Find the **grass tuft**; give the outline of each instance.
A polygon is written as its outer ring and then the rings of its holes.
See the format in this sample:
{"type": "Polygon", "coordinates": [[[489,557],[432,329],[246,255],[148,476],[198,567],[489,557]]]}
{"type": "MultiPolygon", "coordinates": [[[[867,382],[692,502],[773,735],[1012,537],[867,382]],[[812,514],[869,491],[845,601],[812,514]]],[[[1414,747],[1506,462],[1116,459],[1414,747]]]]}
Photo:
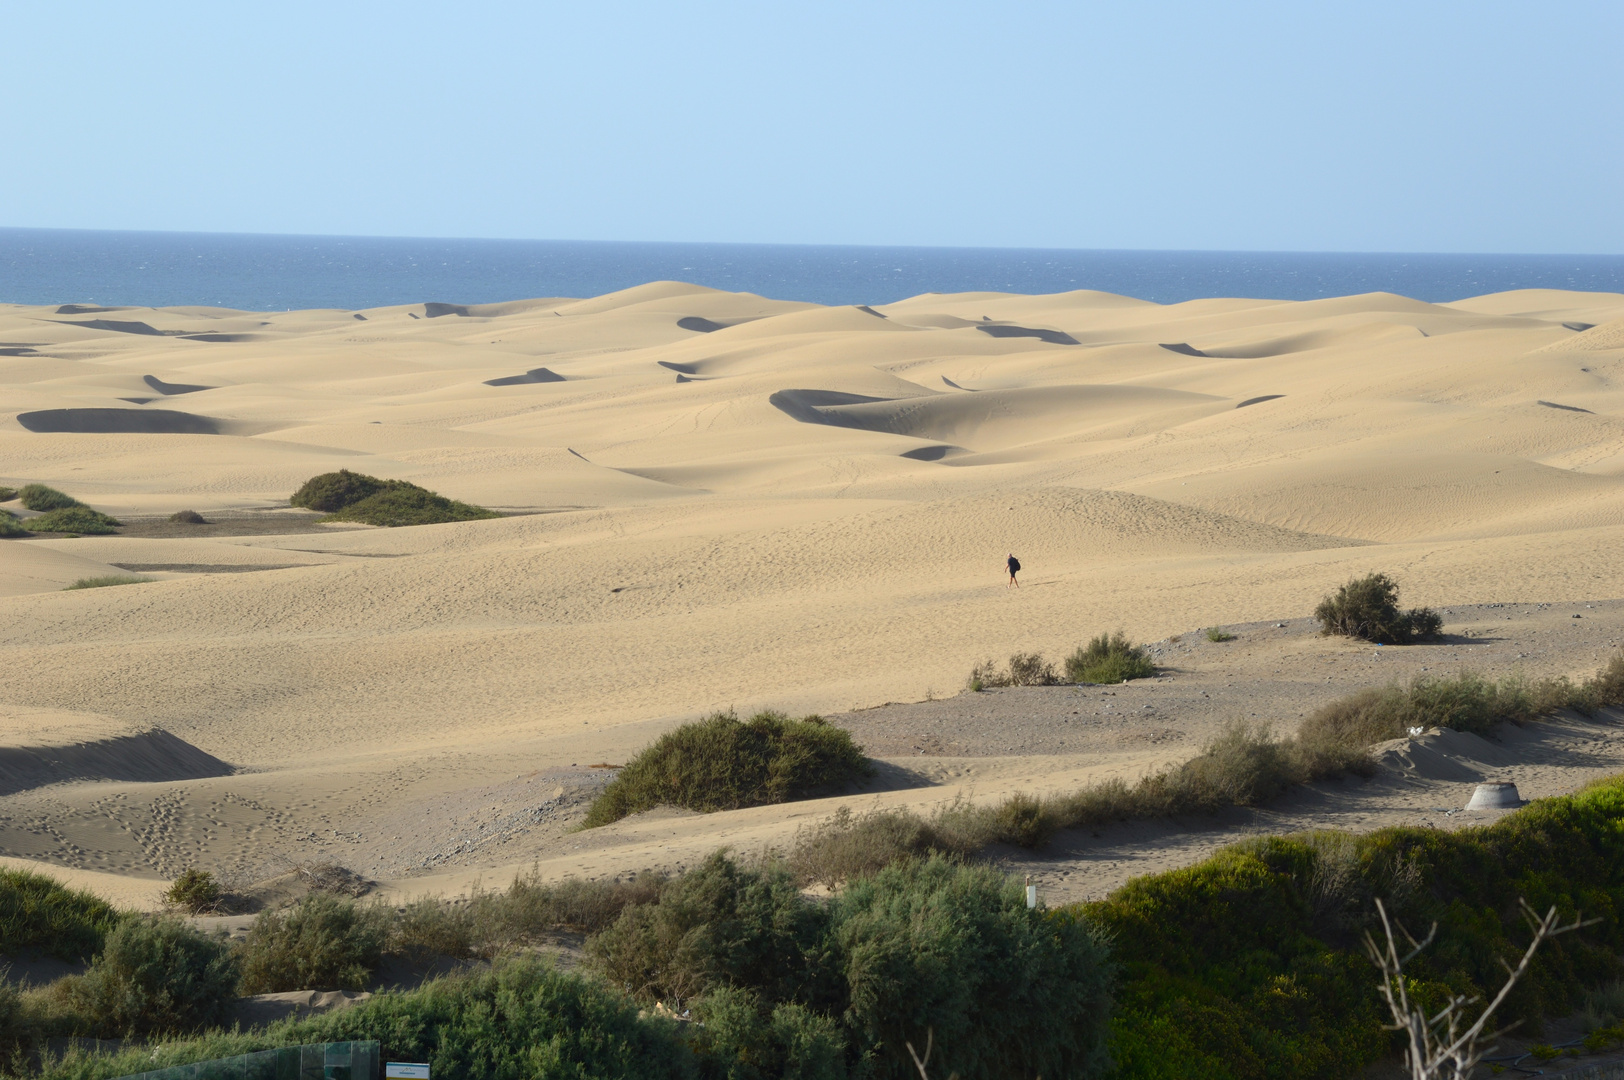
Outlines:
{"type": "Polygon", "coordinates": [[[1218,643],[1235,640],[1236,635],[1228,632],[1221,628],[1215,626],[1205,630],[1205,637],[1209,642],[1218,643]]]}
{"type": "Polygon", "coordinates": [[[1372,573],[1341,586],[1335,594],[1326,596],[1315,609],[1314,617],[1321,622],[1323,635],[1343,635],[1382,644],[1401,645],[1436,637],[1442,629],[1441,616],[1428,608],[1417,608],[1404,612],[1397,607],[1398,589],[1396,583],[1384,574],[1372,573]]]}
{"type": "Polygon", "coordinates": [[[93,535],[110,535],[123,523],[110,516],[81,505],[76,505],[66,508],[52,510],[26,520],[25,524],[28,529],[36,533],[67,533],[93,535]]]}
{"type": "Polygon", "coordinates": [[[43,512],[66,509],[82,505],[78,500],[60,491],[41,484],[27,484],[17,493],[24,507],[30,511],[43,512]]]}
{"type": "Polygon", "coordinates": [[[32,534],[22,525],[18,516],[8,511],[0,510],[0,538],[26,537],[32,534]]]}
{"type": "Polygon", "coordinates": [[[156,579],[142,576],[122,574],[118,575],[106,575],[82,578],[65,587],[62,591],[69,591],[145,583],[150,583],[156,579]]]}
{"type": "Polygon", "coordinates": [[[741,723],[733,712],[719,713],[669,732],[632,759],[595,799],[584,821],[587,827],[604,825],[634,813],[668,804],[706,813],[783,802],[838,789],[872,774],[872,767],[848,732],[813,715],[797,720],[769,710],[741,723]]]}

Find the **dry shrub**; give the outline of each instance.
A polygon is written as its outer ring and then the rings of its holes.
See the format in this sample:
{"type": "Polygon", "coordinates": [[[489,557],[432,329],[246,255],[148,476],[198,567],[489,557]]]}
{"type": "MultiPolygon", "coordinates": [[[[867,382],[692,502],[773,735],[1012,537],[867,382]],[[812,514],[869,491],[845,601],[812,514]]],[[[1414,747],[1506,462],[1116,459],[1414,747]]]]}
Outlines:
{"type": "Polygon", "coordinates": [[[222,887],[209,872],[189,867],[181,873],[164,894],[164,901],[193,914],[213,911],[222,899],[222,887]]]}
{"type": "Polygon", "coordinates": [[[1055,684],[1058,680],[1053,665],[1043,659],[1040,654],[1016,653],[1009,658],[1009,680],[1011,685],[1020,686],[1045,686],[1055,684]]]}

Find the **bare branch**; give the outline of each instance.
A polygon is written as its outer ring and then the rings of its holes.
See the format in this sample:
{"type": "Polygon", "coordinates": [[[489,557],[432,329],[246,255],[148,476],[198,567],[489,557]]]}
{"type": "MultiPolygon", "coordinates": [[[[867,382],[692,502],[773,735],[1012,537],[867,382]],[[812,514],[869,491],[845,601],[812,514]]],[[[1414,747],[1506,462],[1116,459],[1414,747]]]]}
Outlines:
{"type": "Polygon", "coordinates": [[[929,1080],[926,1068],[933,1049],[934,1033],[933,1028],[927,1028],[927,1047],[922,1059],[910,1041],[905,1041],[905,1045],[919,1073],[922,1080],[929,1080]]]}

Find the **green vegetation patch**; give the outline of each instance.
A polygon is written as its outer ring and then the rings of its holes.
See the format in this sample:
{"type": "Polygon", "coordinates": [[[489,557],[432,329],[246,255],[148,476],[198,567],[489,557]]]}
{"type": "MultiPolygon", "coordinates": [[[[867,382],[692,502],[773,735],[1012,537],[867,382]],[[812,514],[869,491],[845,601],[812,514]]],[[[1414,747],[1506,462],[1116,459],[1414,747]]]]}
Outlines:
{"type": "Polygon", "coordinates": [[[28,529],[36,533],[46,532],[97,535],[111,534],[123,523],[110,516],[81,505],[77,505],[66,508],[52,510],[26,520],[25,524],[28,529]]]}
{"type": "Polygon", "coordinates": [[[330,513],[343,509],[402,482],[384,480],[342,469],[336,472],[321,474],[306,481],[290,498],[290,505],[330,513]]]}
{"type": "Polygon", "coordinates": [[[223,889],[211,873],[189,867],[178,876],[164,895],[164,901],[194,915],[213,911],[223,898],[223,889]]]}
{"type": "Polygon", "coordinates": [[[0,538],[26,537],[32,534],[22,525],[18,516],[8,511],[0,510],[0,538]]]}
{"type": "Polygon", "coordinates": [[[69,591],[145,583],[156,580],[145,576],[119,574],[121,575],[106,575],[82,578],[65,587],[63,591],[69,591]]]}
{"type": "Polygon", "coordinates": [[[1104,901],[1076,908],[1108,932],[1125,973],[1111,1039],[1121,1077],[1331,1078],[1353,1076],[1391,1047],[1372,966],[1363,954],[1359,935],[1375,926],[1373,901],[1379,897],[1418,937],[1436,920],[1439,940],[1406,967],[1412,997],[1435,1009],[1451,994],[1491,996],[1505,976],[1498,960],[1520,952],[1528,938],[1516,901],[1521,896],[1537,909],[1604,916],[1600,924],[1546,943],[1496,1019],[1522,1022],[1536,1035],[1541,1017],[1566,1015],[1584,1003],[1586,989],[1609,985],[1624,976],[1624,779],[1615,777],[1573,796],[1540,801],[1491,825],[1454,832],[1420,828],[1384,829],[1364,836],[1318,833],[1243,842],[1194,867],[1132,881],[1104,901]]]}
{"type": "Polygon", "coordinates": [[[1206,639],[1210,642],[1219,643],[1235,640],[1235,635],[1224,630],[1223,628],[1214,626],[1206,629],[1205,634],[1206,639]]]}
{"type": "Polygon", "coordinates": [[[38,950],[71,962],[87,959],[100,950],[105,936],[120,922],[120,917],[110,905],[89,893],[67,888],[53,879],[26,871],[0,869],[0,954],[14,955],[20,950],[38,950]]]}
{"type": "Polygon", "coordinates": [[[1427,607],[1402,611],[1397,607],[1398,591],[1397,584],[1384,574],[1372,573],[1362,578],[1353,579],[1322,600],[1315,610],[1314,617],[1321,622],[1323,635],[1343,635],[1383,644],[1403,645],[1436,637],[1442,629],[1442,617],[1427,607]]]}
{"type": "Polygon", "coordinates": [[[491,510],[450,499],[419,487],[401,482],[326,516],[325,521],[348,521],[386,527],[421,525],[495,518],[501,516],[491,510]]]}
{"type": "Polygon", "coordinates": [[[60,491],[41,484],[27,484],[17,493],[24,507],[30,511],[43,512],[66,509],[83,505],[78,500],[60,491]]]}
{"type": "Polygon", "coordinates": [[[49,993],[65,1010],[76,1033],[97,1036],[149,1037],[189,1032],[224,1023],[234,996],[239,974],[228,943],[204,934],[173,916],[127,919],[107,934],[104,947],[83,976],[71,976],[51,986],[49,993]]]}
{"type": "Polygon", "coordinates": [[[360,990],[368,983],[388,943],[390,934],[391,911],[377,906],[364,906],[327,893],[313,892],[285,911],[266,910],[257,917],[240,951],[242,994],[271,993],[313,988],[360,990]]]}
{"type": "Polygon", "coordinates": [[[637,812],[668,804],[706,813],[788,801],[838,789],[872,774],[872,766],[847,731],[812,715],[797,720],[770,710],[741,723],[733,712],[719,713],[669,732],[630,761],[592,803],[584,823],[589,827],[603,825],[637,812]]]}
{"type": "Polygon", "coordinates": [[[307,480],[290,498],[291,505],[326,512],[328,521],[349,521],[387,527],[429,524],[493,518],[501,516],[490,510],[449,499],[405,481],[382,479],[341,469],[337,472],[322,474],[307,480]]]}
{"type": "Polygon", "coordinates": [[[1155,676],[1156,669],[1147,652],[1141,647],[1131,644],[1120,630],[1110,635],[1099,635],[1068,657],[1065,665],[1068,680],[1075,683],[1116,683],[1155,676]]]}
{"type": "Polygon", "coordinates": [[[0,486],[0,502],[8,502],[18,497],[18,490],[10,487],[0,486]]]}

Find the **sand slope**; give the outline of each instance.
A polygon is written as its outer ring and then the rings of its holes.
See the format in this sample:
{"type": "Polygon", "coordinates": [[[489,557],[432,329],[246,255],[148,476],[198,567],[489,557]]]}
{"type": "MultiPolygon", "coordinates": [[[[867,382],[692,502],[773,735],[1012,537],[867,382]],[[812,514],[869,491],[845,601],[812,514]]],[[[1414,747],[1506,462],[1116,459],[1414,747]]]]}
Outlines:
{"type": "MultiPolygon", "coordinates": [[[[833,710],[956,692],[973,661],[1026,648],[1056,655],[1108,628],[1149,640],[1206,625],[1302,616],[1333,585],[1372,568],[1396,574],[1412,602],[1580,601],[1624,594],[1624,296],[1535,290],[1434,305],[1382,293],[1298,303],[1213,299],[1166,306],[1100,293],[927,295],[880,307],[822,308],[662,281],[600,298],[295,313],[0,306],[0,484],[49,483],[123,518],[161,517],[181,508],[253,519],[313,474],[341,467],[412,482],[514,514],[497,520],[393,531],[290,524],[188,538],[127,536],[0,542],[0,695],[21,748],[35,709],[97,715],[136,731],[160,730],[235,774],[70,778],[0,798],[0,853],[101,872],[157,877],[197,861],[248,872],[301,858],[306,844],[414,806],[450,806],[494,784],[621,761],[665,726],[719,707],[833,710]],[[62,584],[119,567],[151,569],[153,584],[65,593],[62,584]],[[50,838],[56,814],[101,821],[96,840],[50,838]],[[1003,588],[1001,565],[1010,550],[1027,566],[1020,591],[1003,588]]],[[[438,869],[507,865],[494,849],[474,845],[438,869]]],[[[1099,762],[1055,760],[1053,776],[1085,777],[1099,762]]],[[[762,811],[763,836],[792,828],[793,813],[762,811]]]]}

